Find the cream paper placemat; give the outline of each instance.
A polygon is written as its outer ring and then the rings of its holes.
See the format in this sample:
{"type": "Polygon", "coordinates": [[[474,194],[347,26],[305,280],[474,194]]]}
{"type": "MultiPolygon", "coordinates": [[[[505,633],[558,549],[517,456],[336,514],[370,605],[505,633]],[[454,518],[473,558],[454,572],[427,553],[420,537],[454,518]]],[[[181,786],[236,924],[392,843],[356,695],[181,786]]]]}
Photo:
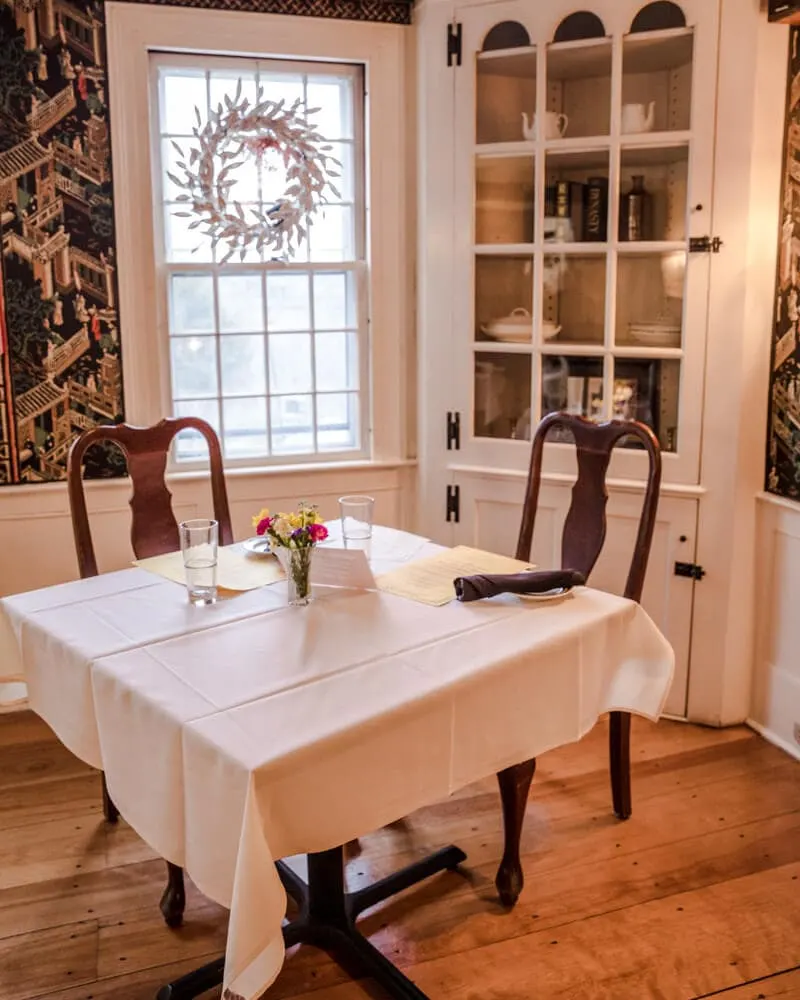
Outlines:
{"type": "Polygon", "coordinates": [[[380,590],[419,602],[435,606],[442,606],[455,599],[454,578],[476,574],[515,573],[533,568],[532,564],[512,558],[465,546],[457,546],[430,557],[413,561],[378,577],[376,582],[380,590]]]}
{"type": "MultiPolygon", "coordinates": [[[[221,546],[218,550],[217,583],[218,588],[234,592],[242,592],[255,589],[284,579],[284,574],[277,559],[273,556],[249,556],[239,542],[229,546],[221,546]]],[[[133,562],[139,567],[185,586],[185,574],[182,553],[178,551],[133,562]]]]}

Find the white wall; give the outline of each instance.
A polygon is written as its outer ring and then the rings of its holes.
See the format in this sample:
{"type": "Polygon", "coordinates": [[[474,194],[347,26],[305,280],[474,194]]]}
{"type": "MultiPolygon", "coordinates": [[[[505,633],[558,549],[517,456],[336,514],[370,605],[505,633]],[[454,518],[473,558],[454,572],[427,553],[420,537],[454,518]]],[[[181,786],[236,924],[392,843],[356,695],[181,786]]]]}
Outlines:
{"type": "Polygon", "coordinates": [[[721,21],[715,181],[712,229],[723,241],[722,251],[712,259],[700,481],[705,490],[699,509],[697,560],[708,574],[695,588],[689,691],[689,718],[711,725],[733,725],[748,716],[751,683],[754,622],[751,590],[756,528],[755,496],[763,485],[767,394],[779,217],[781,160],[789,28],[769,23],[757,0],[723,0],[721,21]]]}
{"type": "Polygon", "coordinates": [[[796,741],[793,730],[800,722],[800,504],[763,494],[757,502],[757,544],[755,590],[756,623],[755,656],[750,722],[770,739],[800,758],[800,742],[796,741]]]}

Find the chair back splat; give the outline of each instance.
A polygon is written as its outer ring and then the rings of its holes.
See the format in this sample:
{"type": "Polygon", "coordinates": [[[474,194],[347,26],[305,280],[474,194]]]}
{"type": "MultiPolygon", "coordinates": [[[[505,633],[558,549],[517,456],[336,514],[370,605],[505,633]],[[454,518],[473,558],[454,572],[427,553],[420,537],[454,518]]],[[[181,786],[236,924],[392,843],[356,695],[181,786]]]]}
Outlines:
{"type": "Polygon", "coordinates": [[[648,455],[649,469],[635,546],[623,595],[638,602],[641,598],[655,524],[661,477],[661,456],[658,441],[650,428],[639,422],[614,420],[598,424],[583,417],[564,413],[552,413],[542,419],[534,436],[521,525],[516,554],[518,559],[528,560],[530,556],[541,482],[542,461],[545,441],[556,430],[570,431],[575,442],[578,472],[563,530],[560,567],[578,570],[588,578],[602,550],[606,535],[607,471],[614,449],[624,437],[637,438],[648,455]]]}
{"type": "Polygon", "coordinates": [[[219,524],[219,541],[221,545],[232,544],[233,538],[221,451],[217,435],[208,423],[195,417],[165,419],[150,427],[137,427],[126,424],[98,426],[83,433],[73,444],[69,453],[67,467],[68,489],[74,536],[80,574],[82,578],[98,575],[98,571],[87,511],[82,472],[84,454],[93,445],[105,440],[115,443],[124,453],[132,486],[131,505],[131,540],[133,551],[138,560],[179,549],[178,525],[172,507],[172,498],[165,479],[168,455],[174,436],[186,429],[193,429],[204,437],[209,448],[210,471],[214,516],[219,524]]]}

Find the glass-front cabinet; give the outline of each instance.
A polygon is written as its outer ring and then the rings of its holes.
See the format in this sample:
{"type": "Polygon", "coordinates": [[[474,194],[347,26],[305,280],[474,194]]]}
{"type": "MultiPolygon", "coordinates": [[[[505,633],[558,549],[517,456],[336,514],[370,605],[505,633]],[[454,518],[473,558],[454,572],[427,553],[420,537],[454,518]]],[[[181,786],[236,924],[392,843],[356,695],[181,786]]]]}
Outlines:
{"type": "MultiPolygon", "coordinates": [[[[641,420],[653,429],[665,454],[665,477],[676,482],[697,483],[708,278],[713,249],[712,202],[715,18],[713,0],[641,3],[600,0],[587,11],[567,5],[504,3],[469,7],[460,13],[462,56],[455,89],[455,222],[453,362],[460,383],[461,460],[484,466],[520,467],[527,463],[531,433],[541,416],[560,409],[595,419],[641,420]]],[[[644,457],[633,450],[616,460],[616,474],[639,478],[644,457]]],[[[547,462],[552,470],[569,469],[568,449],[550,448],[547,462]]]]}

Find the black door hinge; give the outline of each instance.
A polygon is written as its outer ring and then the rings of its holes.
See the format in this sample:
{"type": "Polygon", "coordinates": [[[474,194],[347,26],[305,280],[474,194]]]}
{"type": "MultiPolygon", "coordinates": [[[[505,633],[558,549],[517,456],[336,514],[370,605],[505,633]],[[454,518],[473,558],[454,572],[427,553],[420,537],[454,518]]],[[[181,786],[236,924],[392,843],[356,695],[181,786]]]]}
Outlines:
{"type": "Polygon", "coordinates": [[[674,575],[693,579],[699,581],[707,574],[702,566],[696,564],[684,562],[675,562],[674,575]]]}
{"type": "Polygon", "coordinates": [[[455,63],[456,66],[461,66],[462,62],[462,23],[450,23],[447,27],[447,66],[450,67],[455,63]]]}
{"type": "Polygon", "coordinates": [[[448,411],[446,424],[447,430],[447,450],[460,450],[460,413],[457,411],[452,412],[448,411]]]}
{"type": "Polygon", "coordinates": [[[718,237],[711,237],[706,236],[702,237],[694,237],[689,239],[689,253],[719,253],[720,249],[723,244],[722,240],[718,237]]]}
{"type": "Polygon", "coordinates": [[[449,522],[459,523],[460,519],[460,487],[457,485],[448,485],[446,489],[446,521],[449,522]]]}

